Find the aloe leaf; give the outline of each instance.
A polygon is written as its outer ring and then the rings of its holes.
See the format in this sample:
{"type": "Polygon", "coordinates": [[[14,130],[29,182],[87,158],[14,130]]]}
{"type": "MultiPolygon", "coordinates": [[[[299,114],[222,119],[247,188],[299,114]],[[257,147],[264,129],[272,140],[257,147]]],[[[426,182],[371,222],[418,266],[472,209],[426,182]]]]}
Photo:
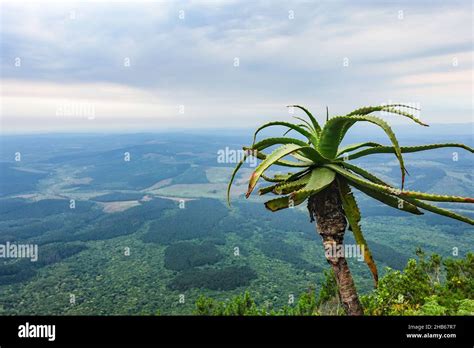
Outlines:
{"type": "MultiPolygon", "coordinates": [[[[357,184],[353,182],[350,183],[356,188],[369,196],[385,204],[394,208],[414,214],[418,215],[422,215],[423,213],[417,209],[417,207],[411,204],[405,200],[398,197],[396,197],[374,190],[368,188],[357,184]]],[[[346,168],[350,170],[375,183],[390,187],[392,186],[370,173],[361,168],[343,161],[341,165],[346,168]]]]}
{"type": "Polygon", "coordinates": [[[472,198],[451,196],[444,196],[427,194],[420,192],[403,191],[404,194],[408,192],[408,196],[400,193],[397,197],[392,197],[391,193],[398,193],[393,188],[371,183],[367,181],[363,184],[361,183],[363,180],[343,169],[339,171],[336,165],[327,165],[333,170],[340,174],[348,179],[351,185],[372,197],[395,208],[420,215],[421,213],[418,209],[414,210],[412,206],[427,210],[431,212],[474,225],[474,220],[468,217],[456,213],[447,209],[444,209],[422,201],[419,198],[427,200],[431,200],[447,202],[456,202],[473,203],[474,199],[472,198]],[[396,199],[401,197],[404,201],[401,209],[399,205],[392,199],[396,199]],[[411,197],[413,196],[418,196],[415,198],[411,197]]]}
{"type": "Polygon", "coordinates": [[[450,202],[470,203],[474,203],[474,198],[457,196],[443,195],[432,194],[414,191],[407,191],[395,189],[392,187],[377,184],[362,178],[350,172],[338,165],[331,164],[327,164],[323,167],[328,168],[345,177],[349,182],[353,182],[362,186],[391,195],[399,197],[403,199],[413,198],[418,199],[431,201],[450,202]]]}
{"type": "Polygon", "coordinates": [[[348,116],[360,114],[358,115],[365,115],[378,111],[383,111],[384,108],[388,108],[401,107],[417,110],[419,111],[419,109],[418,108],[407,105],[401,104],[390,104],[386,105],[368,106],[360,108],[359,108],[355,110],[348,114],[346,115],[348,116]]]}
{"type": "Polygon", "coordinates": [[[279,183],[283,181],[285,180],[283,179],[277,179],[276,177],[272,178],[267,176],[263,174],[262,173],[261,178],[268,182],[279,183]]]}
{"type": "MultiPolygon", "coordinates": [[[[457,148],[461,148],[466,150],[474,154],[474,149],[466,145],[458,143],[440,143],[438,144],[432,144],[415,146],[411,146],[401,147],[400,149],[402,153],[411,153],[429,150],[433,149],[450,147],[457,148]]],[[[354,153],[350,154],[347,158],[349,160],[355,159],[361,157],[372,154],[395,153],[395,149],[390,146],[381,146],[367,149],[354,153]]]]}
{"type": "Polygon", "coordinates": [[[458,214],[450,210],[438,207],[419,200],[417,199],[406,198],[406,200],[419,207],[420,208],[430,211],[439,215],[445,216],[454,219],[467,223],[471,225],[474,225],[474,219],[458,214]]]}
{"type": "Polygon", "coordinates": [[[271,178],[263,174],[261,176],[265,181],[270,182],[279,183],[293,181],[308,173],[310,169],[306,167],[306,169],[294,173],[280,174],[275,174],[273,178],[271,178]]]}
{"type": "Polygon", "coordinates": [[[275,121],[273,122],[269,122],[259,127],[254,134],[253,143],[255,143],[257,134],[262,130],[268,127],[275,126],[282,126],[287,127],[296,131],[307,138],[315,147],[317,143],[317,138],[310,132],[309,132],[302,127],[289,122],[275,121]]]}
{"type": "Polygon", "coordinates": [[[306,114],[309,118],[317,135],[319,136],[321,132],[321,127],[314,116],[304,107],[299,105],[289,105],[286,107],[295,107],[300,109],[306,113],[306,114]]]}
{"type": "Polygon", "coordinates": [[[288,173],[286,174],[275,174],[274,177],[276,179],[280,179],[281,181],[285,181],[289,179],[293,174],[294,176],[294,173],[288,173]]]}
{"type": "Polygon", "coordinates": [[[297,201],[293,199],[288,196],[283,196],[285,197],[281,197],[274,199],[270,200],[264,203],[266,208],[271,211],[274,212],[283,209],[288,208],[291,206],[296,206],[304,202],[304,200],[308,197],[305,197],[301,200],[297,201]]]}
{"type": "MultiPolygon", "coordinates": [[[[274,145],[281,144],[291,144],[303,146],[308,146],[305,142],[297,139],[291,138],[269,138],[262,140],[255,144],[254,143],[255,148],[243,147],[246,152],[241,160],[236,166],[232,174],[229,182],[227,188],[227,202],[230,207],[230,191],[236,175],[239,170],[247,158],[251,155],[255,155],[259,159],[266,160],[267,156],[263,153],[256,149],[264,149],[274,145]]],[[[302,162],[298,163],[284,160],[280,160],[273,164],[290,167],[306,167],[313,164],[312,162],[302,162]]]]}
{"type": "MultiPolygon", "coordinates": [[[[235,176],[249,155],[255,155],[259,159],[265,160],[267,156],[259,151],[274,145],[289,144],[294,144],[302,146],[308,146],[305,142],[298,139],[285,137],[277,137],[273,138],[267,138],[260,141],[254,144],[252,148],[244,147],[245,152],[243,159],[238,163],[233,172],[227,188],[227,202],[230,207],[230,192],[235,176]]],[[[312,164],[311,162],[303,163],[296,163],[288,161],[281,160],[275,163],[282,166],[295,167],[304,167],[308,166],[312,164]]]]}
{"type": "Polygon", "coordinates": [[[298,154],[298,152],[297,152],[290,154],[290,156],[298,160],[299,161],[308,162],[308,158],[302,155],[298,154]]]}
{"type": "Polygon", "coordinates": [[[385,182],[373,174],[368,172],[362,168],[347,162],[341,162],[340,164],[345,168],[346,168],[354,172],[375,183],[387,186],[393,186],[385,182]]]}
{"type": "Polygon", "coordinates": [[[405,199],[402,199],[376,190],[370,189],[361,185],[357,184],[353,182],[350,182],[351,186],[355,187],[357,189],[367,195],[381,202],[390,207],[403,211],[416,215],[423,215],[423,213],[414,205],[410,203],[405,199]]]}
{"type": "Polygon", "coordinates": [[[276,149],[264,160],[259,164],[253,173],[249,180],[248,191],[247,189],[246,197],[248,198],[251,193],[252,192],[262,173],[266,170],[272,165],[282,158],[295,151],[305,148],[296,144],[286,144],[276,149]]]}
{"type": "MultiPolygon", "coordinates": [[[[280,166],[289,167],[296,167],[298,168],[307,167],[313,164],[312,162],[305,162],[299,161],[297,162],[280,159],[275,163],[273,163],[280,166]]],[[[268,156],[268,155],[262,152],[257,150],[253,150],[253,155],[255,155],[258,159],[263,160],[265,160],[268,156]]],[[[244,146],[244,150],[251,150],[251,148],[245,147],[244,146]]]]}
{"type": "Polygon", "coordinates": [[[345,116],[362,115],[367,115],[373,112],[378,111],[383,111],[404,116],[423,126],[429,126],[423,122],[413,115],[409,113],[393,108],[396,107],[403,107],[418,110],[417,108],[411,107],[406,105],[398,104],[390,104],[392,105],[370,106],[361,108],[353,111],[345,116]]]}
{"type": "MultiPolygon", "coordinates": [[[[274,145],[291,144],[296,144],[301,146],[305,146],[309,145],[305,142],[301,140],[293,138],[285,137],[276,137],[274,138],[267,138],[260,141],[256,143],[251,147],[253,148],[244,147],[244,150],[251,151],[255,150],[260,151],[274,145]]],[[[297,154],[292,154],[294,157],[302,161],[307,161],[307,158],[306,158],[302,156],[297,156],[297,154]]],[[[310,165],[310,163],[307,164],[310,165]]]]}
{"type": "MultiPolygon", "coordinates": [[[[276,164],[284,163],[280,165],[295,167],[304,167],[313,165],[318,164],[329,163],[329,161],[320,155],[318,151],[304,142],[301,143],[301,149],[289,154],[289,155],[298,159],[297,163],[294,161],[289,161],[281,160],[276,164]]],[[[257,150],[252,148],[244,147],[244,150],[249,151],[249,150],[254,152],[253,154],[257,156],[258,159],[266,159],[267,155],[257,150]]],[[[290,144],[294,144],[294,142],[287,142],[290,144]]]]}
{"type": "MultiPolygon", "coordinates": [[[[306,127],[309,131],[314,132],[315,132],[315,131],[312,125],[306,120],[302,118],[297,116],[293,116],[293,118],[294,118],[303,122],[304,122],[305,129],[306,127]]],[[[303,126],[302,124],[301,126],[303,126]]]]}
{"type": "Polygon", "coordinates": [[[309,177],[309,170],[305,170],[286,176],[286,180],[275,180],[276,184],[259,189],[259,194],[263,195],[267,193],[272,192],[276,194],[287,194],[292,192],[298,189],[303,187],[308,181],[309,177]]]}
{"type": "Polygon", "coordinates": [[[258,191],[259,195],[264,195],[268,193],[275,191],[273,190],[279,185],[277,184],[273,185],[272,185],[260,188],[258,191]]]}
{"type": "Polygon", "coordinates": [[[396,156],[400,164],[400,167],[402,179],[402,187],[403,189],[405,178],[405,168],[402,155],[398,141],[390,126],[383,120],[377,117],[369,115],[361,116],[356,115],[352,116],[340,116],[331,118],[325,125],[321,133],[318,145],[318,152],[325,158],[331,159],[336,158],[338,147],[343,137],[350,127],[359,121],[364,121],[372,123],[382,128],[389,138],[394,148],[396,156]]]}
{"type": "Polygon", "coordinates": [[[319,151],[312,147],[308,146],[306,146],[297,151],[297,154],[303,155],[305,157],[309,160],[313,162],[312,164],[319,164],[328,163],[328,160],[322,156],[319,152],[319,151]]]}
{"type": "Polygon", "coordinates": [[[290,197],[296,201],[298,201],[304,197],[315,194],[319,192],[328,186],[333,182],[335,178],[335,174],[332,170],[325,168],[321,167],[317,167],[311,171],[311,174],[308,183],[301,189],[290,194],[290,197]]]}
{"type": "Polygon", "coordinates": [[[383,111],[388,112],[393,114],[397,114],[403,116],[404,116],[414,121],[414,122],[426,127],[429,127],[429,125],[423,122],[419,119],[413,115],[409,113],[399,110],[388,107],[384,107],[383,110],[383,111]]]}
{"type": "Polygon", "coordinates": [[[337,182],[339,183],[340,193],[342,203],[345,214],[353,233],[356,243],[363,248],[364,254],[364,259],[368,266],[372,274],[375,283],[375,287],[377,287],[378,279],[378,273],[377,268],[367,243],[364,237],[360,224],[361,216],[360,211],[355,198],[348,185],[342,179],[337,182]]]}
{"type": "Polygon", "coordinates": [[[312,168],[313,167],[308,167],[296,173],[292,173],[283,181],[288,182],[292,182],[297,180],[309,173],[311,172],[312,168]]]}
{"type": "Polygon", "coordinates": [[[232,173],[231,178],[228,184],[227,189],[227,203],[230,208],[231,203],[230,202],[230,190],[236,175],[239,170],[248,156],[247,154],[244,154],[243,158],[240,160],[234,169],[232,173]]]}
{"type": "MultiPolygon", "coordinates": [[[[306,129],[310,132],[314,132],[314,130],[306,124],[295,124],[298,126],[306,129]]],[[[293,130],[295,130],[290,128],[284,132],[283,135],[284,136],[293,130]]]]}
{"type": "Polygon", "coordinates": [[[337,156],[338,157],[343,154],[347,152],[353,151],[363,147],[378,147],[382,146],[381,144],[373,142],[363,142],[365,143],[361,143],[349,145],[345,147],[338,151],[337,156]]]}
{"type": "Polygon", "coordinates": [[[305,186],[308,182],[310,177],[309,173],[293,181],[289,181],[278,185],[274,188],[273,192],[277,194],[288,194],[295,191],[300,189],[305,186]]]}
{"type": "Polygon", "coordinates": [[[305,146],[309,145],[305,142],[301,140],[295,138],[283,137],[275,137],[273,138],[267,138],[260,141],[256,143],[255,142],[251,148],[252,149],[259,150],[263,150],[269,147],[274,145],[291,144],[296,144],[301,146],[305,146]]]}

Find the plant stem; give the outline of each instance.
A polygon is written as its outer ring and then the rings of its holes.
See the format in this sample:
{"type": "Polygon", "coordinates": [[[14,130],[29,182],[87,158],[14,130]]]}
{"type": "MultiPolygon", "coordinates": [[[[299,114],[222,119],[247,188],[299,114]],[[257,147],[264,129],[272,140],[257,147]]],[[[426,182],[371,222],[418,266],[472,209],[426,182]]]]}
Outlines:
{"type": "Polygon", "coordinates": [[[337,185],[334,183],[317,194],[310,197],[308,203],[308,208],[312,222],[316,217],[317,227],[317,231],[322,238],[325,251],[326,259],[334,271],[338,288],[339,295],[346,314],[351,315],[363,315],[363,310],[358,297],[354,282],[345,257],[339,253],[327,252],[329,250],[331,251],[343,249],[343,240],[347,224],[346,218],[343,210],[337,185]]]}

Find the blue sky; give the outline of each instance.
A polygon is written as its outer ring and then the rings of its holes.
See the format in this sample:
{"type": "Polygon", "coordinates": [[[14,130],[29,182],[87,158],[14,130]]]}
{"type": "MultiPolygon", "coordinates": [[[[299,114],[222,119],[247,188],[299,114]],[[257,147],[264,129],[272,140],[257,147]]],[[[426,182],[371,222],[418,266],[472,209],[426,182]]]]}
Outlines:
{"type": "MultiPolygon", "coordinates": [[[[430,123],[472,122],[473,37],[472,26],[473,11],[471,1],[272,1],[221,1],[80,1],[31,2],[5,1],[1,3],[1,35],[2,132],[69,131],[134,131],[179,128],[247,128],[271,119],[291,117],[284,105],[296,103],[305,105],[321,116],[327,104],[332,115],[346,113],[359,106],[395,102],[408,103],[422,107],[421,118],[430,123]]],[[[404,122],[392,116],[385,116],[393,122],[404,122]]]]}

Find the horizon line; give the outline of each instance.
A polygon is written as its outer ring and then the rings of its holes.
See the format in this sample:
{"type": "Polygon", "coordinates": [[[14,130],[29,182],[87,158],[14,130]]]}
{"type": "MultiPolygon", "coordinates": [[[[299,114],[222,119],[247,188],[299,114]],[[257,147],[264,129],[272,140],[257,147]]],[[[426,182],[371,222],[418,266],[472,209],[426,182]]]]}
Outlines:
{"type": "MultiPolygon", "coordinates": [[[[114,135],[125,134],[130,135],[137,134],[135,135],[144,134],[161,134],[184,133],[188,133],[231,132],[242,132],[253,131],[254,127],[238,127],[216,128],[209,127],[197,128],[181,128],[178,127],[174,128],[150,129],[118,130],[92,130],[88,129],[72,130],[63,129],[59,130],[43,131],[45,130],[19,132],[3,131],[0,127],[0,135],[3,136],[52,135],[114,135]]],[[[441,126],[450,126],[459,127],[467,125],[474,127],[474,120],[470,122],[438,123],[429,124],[428,128],[435,128],[441,126]]],[[[398,123],[390,125],[394,128],[403,128],[408,127],[412,130],[411,125],[412,124],[398,123]]]]}

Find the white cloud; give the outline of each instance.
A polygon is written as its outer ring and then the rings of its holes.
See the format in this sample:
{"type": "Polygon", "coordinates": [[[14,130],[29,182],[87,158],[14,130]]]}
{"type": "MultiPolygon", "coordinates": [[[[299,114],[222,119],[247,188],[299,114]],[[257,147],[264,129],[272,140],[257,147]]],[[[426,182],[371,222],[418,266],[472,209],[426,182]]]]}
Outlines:
{"type": "MultiPolygon", "coordinates": [[[[427,7],[421,2],[380,3],[322,2],[161,1],[133,3],[121,2],[112,6],[99,2],[53,2],[49,6],[10,2],[2,3],[2,25],[0,35],[2,39],[2,123],[5,131],[20,125],[47,128],[55,109],[66,100],[76,103],[92,101],[107,123],[95,123],[96,127],[116,126],[146,128],[151,117],[161,127],[179,126],[186,123],[188,127],[205,127],[254,126],[260,119],[286,115],[283,105],[296,102],[316,107],[321,112],[326,104],[336,113],[346,112],[357,106],[399,99],[436,107],[430,115],[431,122],[471,121],[472,77],[472,42],[470,5],[461,2],[452,5],[436,4],[427,7]],[[185,105],[187,112],[179,117],[176,113],[177,105],[185,105]],[[455,118],[444,118],[448,107],[454,107],[455,118]],[[12,66],[16,57],[22,57],[21,68],[12,66]],[[130,58],[131,67],[123,67],[124,58],[130,58]],[[180,9],[185,10],[185,20],[178,19],[180,9]],[[235,56],[240,59],[240,67],[233,66],[235,56]],[[289,10],[294,11],[294,19],[288,19],[289,10]],[[345,57],[349,60],[349,67],[342,66],[345,57]],[[403,19],[399,18],[399,10],[403,10],[403,19]]],[[[68,129],[72,124],[57,119],[51,127],[68,129]]],[[[82,127],[80,121],[73,127],[82,127]]]]}

